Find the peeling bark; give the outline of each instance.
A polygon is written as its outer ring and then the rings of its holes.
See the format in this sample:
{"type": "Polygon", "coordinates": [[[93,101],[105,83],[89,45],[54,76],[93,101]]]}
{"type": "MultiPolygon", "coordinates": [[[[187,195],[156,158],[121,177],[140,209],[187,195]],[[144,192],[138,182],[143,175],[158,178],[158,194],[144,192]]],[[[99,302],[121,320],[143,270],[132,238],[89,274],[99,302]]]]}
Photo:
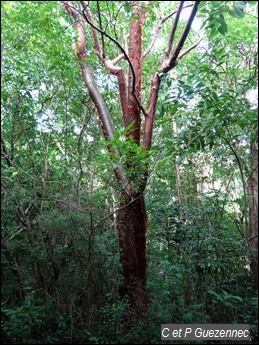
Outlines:
{"type": "MultiPolygon", "coordinates": [[[[168,72],[177,65],[178,61],[178,57],[180,53],[180,52],[184,45],[189,33],[193,21],[196,15],[198,6],[200,2],[201,1],[195,1],[193,6],[192,11],[188,20],[181,36],[178,42],[173,50],[169,59],[165,59],[169,54],[171,49],[168,49],[165,55],[164,54],[164,59],[162,60],[161,71],[165,73],[168,72]]],[[[170,36],[169,43],[169,48],[173,48],[170,45],[170,41],[171,37],[170,36]]],[[[171,35],[174,35],[174,31],[173,29],[171,35]]],[[[195,47],[196,45],[192,46],[195,47]]]]}
{"type": "Polygon", "coordinates": [[[155,74],[152,79],[151,84],[150,97],[149,102],[148,109],[146,113],[143,140],[143,150],[149,150],[151,146],[152,140],[153,129],[155,112],[156,110],[156,106],[158,98],[158,94],[161,80],[160,79],[158,75],[159,74],[155,74]]]}
{"type": "MultiPolygon", "coordinates": [[[[137,162],[129,156],[127,162],[121,163],[120,153],[112,144],[114,133],[113,125],[110,114],[94,80],[93,70],[86,61],[87,57],[85,45],[84,22],[91,26],[95,49],[98,57],[109,73],[117,76],[122,115],[125,128],[131,125],[131,129],[126,135],[126,139],[131,136],[137,145],[142,144],[144,152],[150,150],[152,143],[152,137],[156,107],[158,99],[158,94],[161,80],[157,72],[152,76],[148,106],[146,111],[141,103],[142,73],[143,58],[150,52],[162,24],[177,11],[172,12],[159,21],[154,37],[145,53],[142,52],[142,45],[143,35],[142,28],[148,12],[140,6],[138,1],[130,1],[133,11],[130,25],[129,44],[130,42],[129,57],[127,53],[127,47],[123,48],[119,42],[102,29],[100,12],[98,7],[99,21],[99,27],[95,23],[88,1],[81,1],[82,13],[73,6],[74,2],[64,1],[65,9],[74,18],[78,34],[77,55],[84,82],[95,107],[107,145],[108,150],[112,152],[117,159],[114,175],[121,184],[120,205],[117,221],[119,236],[120,258],[124,280],[120,290],[121,297],[129,296],[130,309],[136,316],[141,317],[147,306],[146,283],[146,234],[148,226],[144,194],[148,176],[148,167],[146,162],[137,162]],[[104,37],[121,50],[117,57],[109,58],[106,53],[104,37]],[[128,62],[129,70],[127,74],[122,67],[117,65],[122,59],[128,62]],[[141,112],[144,116],[144,131],[141,139],[141,112]],[[137,170],[138,179],[133,178],[137,170]],[[98,34],[101,34],[101,42],[99,42],[98,34]],[[132,177],[128,172],[133,171],[132,177]],[[125,84],[128,78],[128,85],[125,84]],[[143,171],[140,175],[139,170],[143,171]]],[[[193,6],[193,10],[180,39],[172,52],[173,41],[178,24],[178,18],[172,29],[167,52],[161,58],[161,71],[165,73],[173,68],[178,62],[178,57],[187,37],[199,3],[197,0],[193,5],[185,6],[193,6]]],[[[183,7],[182,2],[177,12],[177,19],[183,7]]],[[[197,44],[183,53],[181,57],[194,48],[197,44]]]]}
{"type": "MultiPolygon", "coordinates": [[[[119,245],[121,249],[121,255],[120,259],[122,267],[124,279],[125,279],[120,291],[121,296],[128,296],[130,301],[132,310],[138,311],[141,313],[146,307],[147,297],[145,288],[146,286],[146,234],[148,226],[147,216],[145,204],[144,195],[142,194],[137,199],[121,210],[118,217],[119,239],[119,245]]],[[[124,195],[124,202],[127,203],[128,196],[124,195]]]]}
{"type": "Polygon", "coordinates": [[[134,141],[138,144],[140,143],[141,123],[141,110],[139,105],[141,101],[141,95],[142,73],[142,27],[145,21],[146,13],[141,7],[134,4],[133,7],[133,14],[139,17],[137,20],[133,19],[131,20],[130,29],[130,53],[129,58],[131,62],[133,70],[129,70],[129,86],[128,111],[126,121],[126,125],[133,124],[131,128],[130,134],[134,139],[134,141]]]}

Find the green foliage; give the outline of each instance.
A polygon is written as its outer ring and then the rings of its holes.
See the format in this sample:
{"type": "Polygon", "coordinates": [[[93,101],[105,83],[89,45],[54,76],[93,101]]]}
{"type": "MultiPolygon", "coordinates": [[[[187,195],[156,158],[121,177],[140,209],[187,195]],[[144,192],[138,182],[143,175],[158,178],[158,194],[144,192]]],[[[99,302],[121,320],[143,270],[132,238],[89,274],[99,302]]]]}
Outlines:
{"type": "Polygon", "coordinates": [[[152,302],[150,310],[150,320],[163,319],[165,323],[209,323],[242,323],[255,324],[257,317],[257,309],[254,304],[255,303],[250,273],[245,269],[248,259],[244,244],[237,234],[235,229],[227,217],[220,218],[221,210],[218,206],[211,206],[209,199],[207,204],[198,209],[194,208],[185,213],[185,221],[171,221],[177,219],[177,210],[173,208],[169,209],[167,214],[160,218],[156,218],[157,232],[153,236],[153,244],[158,243],[157,247],[150,250],[150,260],[154,265],[150,270],[148,287],[150,291],[152,302]],[[165,239],[163,246],[161,251],[161,239],[165,239]],[[159,230],[164,228],[164,234],[159,230]],[[159,293],[160,299],[155,298],[159,293]],[[239,285],[242,279],[243,284],[239,285]]]}
{"type": "MultiPolygon", "coordinates": [[[[258,139],[257,106],[246,95],[257,88],[257,29],[254,15],[257,1],[242,2],[202,1],[198,9],[198,17],[202,22],[200,31],[191,31],[186,47],[195,44],[199,33],[204,29],[204,37],[199,46],[181,59],[172,74],[161,76],[161,86],[155,119],[152,151],[144,151],[142,145],[137,145],[130,134],[131,126],[123,129],[118,98],[118,88],[114,76],[109,76],[99,64],[93,45],[90,26],[85,28],[89,47],[89,62],[94,68],[96,80],[110,111],[116,134],[110,142],[114,149],[108,153],[90,100],[86,94],[71,44],[75,38],[74,23],[65,13],[61,2],[3,1],[1,5],[2,11],[1,71],[2,75],[1,105],[2,117],[2,211],[1,215],[2,301],[2,328],[13,344],[86,344],[160,343],[160,323],[242,323],[250,325],[252,340],[255,344],[258,337],[257,325],[258,321],[257,293],[254,289],[251,273],[248,269],[252,254],[245,241],[249,229],[248,200],[244,183],[250,175],[252,157],[249,146],[258,139]],[[127,300],[119,297],[119,289],[122,279],[117,229],[117,211],[120,206],[115,193],[122,188],[112,176],[112,170],[119,166],[137,191],[141,191],[142,180],[149,177],[145,195],[149,220],[149,230],[147,235],[148,261],[147,293],[149,302],[146,318],[138,319],[131,309],[127,300]]],[[[132,9],[128,2],[99,2],[103,28],[122,45],[128,32],[132,9]]],[[[175,17],[171,16],[165,21],[159,34],[159,42],[143,62],[142,106],[147,109],[151,74],[157,73],[175,17]]],[[[147,12],[143,46],[144,50],[148,48],[158,20],[180,4],[154,1],[148,5],[140,4],[147,12]]],[[[105,38],[106,56],[117,56],[121,51],[105,38]]],[[[99,22],[96,2],[91,2],[95,19],[99,22]]],[[[180,18],[180,27],[184,27],[187,20],[180,18]]],[[[120,61],[119,65],[128,68],[127,61],[120,61]]],[[[181,34],[177,30],[175,40],[181,34]]]]}

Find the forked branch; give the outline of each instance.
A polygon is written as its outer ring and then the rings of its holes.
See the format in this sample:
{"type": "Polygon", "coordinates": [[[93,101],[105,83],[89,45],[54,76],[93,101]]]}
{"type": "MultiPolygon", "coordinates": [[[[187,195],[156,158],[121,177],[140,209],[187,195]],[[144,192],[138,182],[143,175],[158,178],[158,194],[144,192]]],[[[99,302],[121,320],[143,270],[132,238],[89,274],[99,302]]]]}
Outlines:
{"type": "Polygon", "coordinates": [[[169,71],[177,65],[179,58],[178,60],[179,54],[180,52],[183,47],[187,37],[190,31],[192,23],[195,17],[197,10],[200,1],[195,1],[189,18],[187,22],[183,32],[169,59],[164,61],[162,61],[162,64],[160,70],[164,73],[168,72],[169,71]]]}

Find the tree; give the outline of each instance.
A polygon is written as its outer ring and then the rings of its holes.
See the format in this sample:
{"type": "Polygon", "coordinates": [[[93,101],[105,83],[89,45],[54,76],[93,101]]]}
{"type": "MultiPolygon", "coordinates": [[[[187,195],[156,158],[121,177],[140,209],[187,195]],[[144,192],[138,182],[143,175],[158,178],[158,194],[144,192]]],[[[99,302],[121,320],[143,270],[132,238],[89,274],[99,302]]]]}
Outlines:
{"type": "MultiPolygon", "coordinates": [[[[144,194],[148,176],[148,169],[147,156],[151,147],[153,126],[161,78],[175,67],[183,56],[194,48],[198,43],[189,47],[186,51],[182,52],[200,1],[195,1],[192,5],[192,11],[177,43],[175,38],[180,16],[185,2],[180,2],[178,9],[161,18],[155,29],[154,35],[146,51],[143,51],[143,28],[152,3],[131,1],[127,6],[127,10],[131,12],[129,34],[129,52],[108,30],[103,27],[101,11],[99,1],[96,8],[89,2],[83,1],[81,10],[77,8],[74,2],[64,2],[66,11],[74,18],[78,35],[77,44],[77,54],[83,78],[88,92],[94,104],[101,126],[104,137],[114,165],[114,174],[121,187],[118,227],[119,235],[119,244],[121,251],[121,263],[125,280],[121,290],[122,296],[130,295],[130,303],[137,315],[146,305],[146,247],[147,217],[144,194]],[[120,103],[124,126],[124,132],[128,153],[122,152],[116,147],[114,125],[111,119],[111,115],[94,79],[93,69],[87,61],[88,57],[87,50],[88,50],[84,22],[90,26],[93,38],[94,48],[99,59],[109,73],[117,76],[120,103]],[[167,47],[161,58],[161,65],[151,78],[148,106],[142,104],[143,62],[154,46],[163,23],[175,14],[175,20],[168,39],[167,47]],[[119,50],[119,55],[110,57],[111,53],[108,48],[108,44],[113,46],[119,50]],[[118,65],[121,60],[125,60],[128,65],[128,73],[118,65]],[[92,13],[94,9],[99,19],[94,19],[92,13]],[[141,123],[144,116],[143,130],[141,123]]],[[[111,5],[116,7],[116,2],[111,5]]]]}
{"type": "Polygon", "coordinates": [[[194,2],[54,2],[23,2],[5,1],[1,3],[2,26],[1,59],[2,85],[2,125],[1,142],[2,168],[1,191],[2,199],[1,232],[3,337],[16,343],[153,343],[159,340],[160,323],[248,323],[256,329],[257,310],[256,297],[249,268],[250,258],[256,258],[257,176],[257,108],[248,101],[247,93],[257,88],[256,2],[235,2],[207,1],[199,3],[197,13],[184,44],[187,53],[180,51],[176,66],[170,68],[170,61],[183,35],[194,2]],[[141,51],[135,49],[141,43],[143,52],[141,60],[141,51]],[[85,48],[79,44],[85,38],[85,48]]]}

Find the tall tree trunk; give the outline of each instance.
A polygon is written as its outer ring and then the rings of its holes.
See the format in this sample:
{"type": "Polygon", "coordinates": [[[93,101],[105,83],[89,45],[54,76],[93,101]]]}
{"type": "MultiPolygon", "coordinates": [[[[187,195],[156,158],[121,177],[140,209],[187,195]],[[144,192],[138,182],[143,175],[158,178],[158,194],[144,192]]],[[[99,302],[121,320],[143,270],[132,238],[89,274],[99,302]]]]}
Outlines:
{"type": "MultiPolygon", "coordinates": [[[[158,36],[158,32],[165,21],[177,12],[176,19],[171,32],[167,49],[161,60],[160,73],[166,73],[176,66],[179,60],[190,51],[198,45],[193,45],[184,52],[180,54],[189,32],[200,1],[195,1],[189,18],[178,42],[174,43],[175,33],[183,5],[181,1],[178,9],[160,20],[155,31],[154,36],[147,50],[143,53],[142,49],[143,33],[142,28],[145,22],[147,11],[141,2],[133,1],[129,2],[132,7],[132,15],[130,20],[129,47],[129,55],[119,42],[106,31],[102,29],[101,16],[99,12],[99,23],[96,25],[88,1],[81,1],[82,11],[77,10],[73,2],[64,1],[65,9],[74,19],[77,32],[77,56],[85,85],[95,107],[104,137],[107,143],[107,149],[112,153],[114,170],[114,174],[121,187],[120,212],[118,216],[118,223],[120,254],[121,262],[124,278],[124,282],[120,290],[121,295],[129,297],[131,309],[136,316],[142,316],[147,302],[145,287],[146,283],[146,243],[147,217],[144,197],[144,193],[148,176],[148,167],[145,161],[139,162],[138,158],[131,160],[131,157],[126,157],[126,162],[122,159],[123,152],[119,152],[113,142],[115,132],[111,115],[94,80],[93,69],[87,62],[86,40],[84,26],[85,21],[91,28],[95,49],[99,59],[103,64],[109,73],[117,76],[120,104],[125,128],[130,127],[130,131],[125,134],[125,140],[142,146],[142,151],[149,151],[151,147],[154,118],[157,104],[159,88],[161,79],[157,72],[151,78],[149,100],[146,110],[141,103],[142,79],[142,66],[143,60],[150,52],[158,36]],[[107,56],[105,46],[105,38],[120,48],[121,54],[112,60],[107,56]],[[128,76],[123,68],[118,66],[121,59],[127,60],[129,68],[128,76]],[[144,117],[144,126],[141,126],[141,121],[144,117]],[[140,167],[143,174],[137,173],[140,167]],[[128,78],[128,88],[125,82],[128,78]]],[[[97,12],[100,10],[97,4],[97,12]]]]}
{"type": "Polygon", "coordinates": [[[127,205],[121,209],[118,219],[119,239],[119,243],[121,251],[121,256],[120,256],[124,279],[124,282],[120,290],[121,296],[128,296],[131,306],[131,310],[133,310],[140,315],[141,315],[146,306],[147,299],[146,290],[146,234],[148,225],[145,201],[142,193],[136,200],[132,202],[127,195],[123,195],[123,202],[127,205]]]}

